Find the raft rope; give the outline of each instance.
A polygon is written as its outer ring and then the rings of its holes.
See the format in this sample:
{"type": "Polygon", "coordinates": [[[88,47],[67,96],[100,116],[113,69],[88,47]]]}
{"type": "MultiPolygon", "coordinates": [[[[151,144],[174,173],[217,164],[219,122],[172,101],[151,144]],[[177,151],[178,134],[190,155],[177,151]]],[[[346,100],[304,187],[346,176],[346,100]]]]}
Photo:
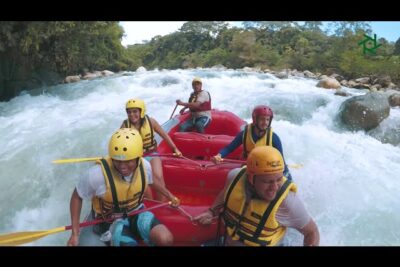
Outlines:
{"type": "MultiPolygon", "coordinates": [[[[176,207],[168,207],[177,209],[192,222],[192,224],[197,226],[199,224],[195,222],[194,218],[195,217],[191,215],[181,207],[180,206],[176,207]]],[[[154,202],[159,203],[163,203],[163,201],[156,200],[152,199],[144,198],[145,200],[154,202]]],[[[216,216],[212,218],[213,222],[210,224],[214,224],[217,223],[217,220],[214,219],[218,219],[218,216],[216,216]]]]}
{"type": "Polygon", "coordinates": [[[222,163],[216,164],[212,163],[208,164],[202,164],[194,160],[182,155],[183,156],[178,157],[172,153],[170,154],[158,154],[152,155],[150,156],[157,157],[174,157],[181,158],[185,159],[193,164],[198,166],[202,169],[206,169],[211,167],[211,168],[219,166],[225,164],[230,164],[235,163],[242,164],[245,162],[240,160],[236,160],[224,159],[222,163]]]}

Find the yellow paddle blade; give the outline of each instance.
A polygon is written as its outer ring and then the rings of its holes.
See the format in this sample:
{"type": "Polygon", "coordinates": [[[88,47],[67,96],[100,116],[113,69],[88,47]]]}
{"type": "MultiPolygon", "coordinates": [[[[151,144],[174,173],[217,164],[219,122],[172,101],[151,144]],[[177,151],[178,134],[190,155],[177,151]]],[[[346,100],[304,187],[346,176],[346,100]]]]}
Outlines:
{"type": "Polygon", "coordinates": [[[288,167],[291,168],[298,169],[303,167],[303,164],[288,164],[288,167]]]}
{"type": "Polygon", "coordinates": [[[65,231],[65,227],[63,226],[64,227],[60,227],[48,230],[37,231],[33,231],[19,232],[0,235],[0,246],[14,246],[32,242],[43,237],[51,234],[60,232],[65,231]]]}
{"type": "Polygon", "coordinates": [[[90,161],[94,161],[99,160],[103,157],[94,157],[92,158],[79,158],[65,159],[55,160],[51,162],[54,163],[59,164],[70,163],[83,162],[90,161]]]}

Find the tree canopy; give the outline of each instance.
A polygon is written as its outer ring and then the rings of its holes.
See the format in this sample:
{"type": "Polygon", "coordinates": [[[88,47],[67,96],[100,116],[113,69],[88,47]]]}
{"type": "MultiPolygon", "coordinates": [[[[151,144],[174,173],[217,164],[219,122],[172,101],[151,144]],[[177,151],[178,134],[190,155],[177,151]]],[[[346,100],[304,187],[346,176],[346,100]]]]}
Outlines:
{"type": "Polygon", "coordinates": [[[325,32],[320,21],[308,21],[301,23],[290,21],[247,21],[242,23],[242,27],[231,27],[224,21],[192,21],[184,23],[180,29],[168,35],[155,37],[146,43],[133,45],[124,48],[121,43],[124,32],[118,22],[91,21],[79,22],[74,21],[50,22],[5,22],[0,23],[0,100],[15,96],[22,88],[20,80],[36,81],[38,70],[49,70],[62,76],[79,74],[84,70],[99,70],[108,69],[113,71],[134,70],[141,65],[149,69],[160,68],[172,69],[181,68],[208,67],[216,65],[223,65],[230,68],[255,67],[274,69],[288,68],[321,72],[334,69],[337,73],[349,78],[367,75],[390,75],[394,82],[399,82],[400,65],[398,64],[400,53],[400,37],[394,45],[383,38],[379,39],[380,46],[375,54],[364,55],[359,42],[364,39],[364,34],[371,34],[370,25],[366,22],[352,22],[344,21],[331,23],[331,32],[325,32]]]}

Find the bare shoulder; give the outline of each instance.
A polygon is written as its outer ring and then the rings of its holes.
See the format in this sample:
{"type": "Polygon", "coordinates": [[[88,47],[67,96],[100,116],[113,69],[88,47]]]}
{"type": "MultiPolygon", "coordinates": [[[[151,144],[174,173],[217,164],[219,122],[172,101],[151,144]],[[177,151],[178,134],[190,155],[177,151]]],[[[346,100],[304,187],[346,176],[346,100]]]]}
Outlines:
{"type": "Polygon", "coordinates": [[[150,121],[152,125],[159,125],[158,121],[155,119],[151,117],[149,117],[150,121]]]}

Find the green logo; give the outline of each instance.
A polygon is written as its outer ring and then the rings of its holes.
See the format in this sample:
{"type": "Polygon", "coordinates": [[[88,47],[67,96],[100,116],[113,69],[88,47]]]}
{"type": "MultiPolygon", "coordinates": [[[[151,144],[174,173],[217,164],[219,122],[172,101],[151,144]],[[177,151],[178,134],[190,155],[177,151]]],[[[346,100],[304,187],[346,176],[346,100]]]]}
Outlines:
{"type": "Polygon", "coordinates": [[[374,38],[371,37],[365,34],[364,33],[365,39],[358,43],[358,45],[362,45],[363,47],[363,54],[365,55],[367,52],[372,54],[376,54],[376,49],[381,46],[381,44],[377,44],[376,35],[377,34],[374,34],[374,38]]]}

